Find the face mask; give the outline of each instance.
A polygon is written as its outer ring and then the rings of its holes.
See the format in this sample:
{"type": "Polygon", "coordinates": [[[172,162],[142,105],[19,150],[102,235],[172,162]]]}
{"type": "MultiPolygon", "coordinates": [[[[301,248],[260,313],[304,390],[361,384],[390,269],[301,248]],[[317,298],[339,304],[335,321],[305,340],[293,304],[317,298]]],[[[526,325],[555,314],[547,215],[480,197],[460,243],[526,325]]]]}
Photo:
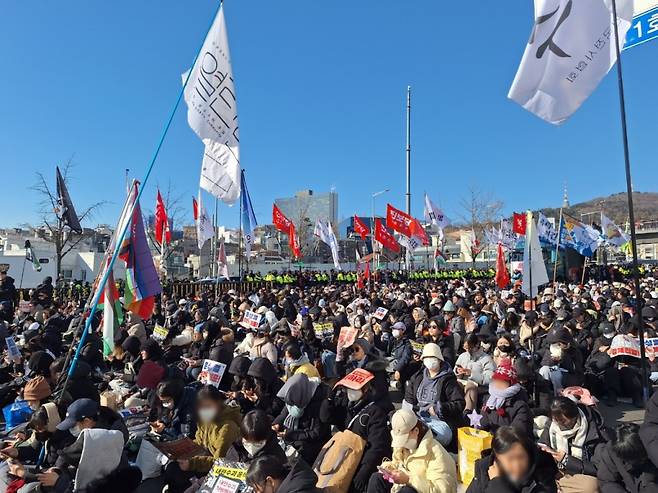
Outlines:
{"type": "Polygon", "coordinates": [[[423,359],[423,363],[426,368],[431,371],[434,371],[438,369],[440,365],[439,359],[435,357],[428,357],[423,359]]]}
{"type": "Polygon", "coordinates": [[[403,447],[403,448],[407,449],[411,452],[413,452],[417,449],[418,445],[417,440],[414,438],[408,438],[408,439],[403,447]]]}
{"type": "Polygon", "coordinates": [[[198,413],[199,415],[199,419],[202,423],[206,423],[206,424],[211,422],[215,419],[217,412],[218,411],[214,408],[201,408],[203,409],[199,409],[198,413]]]}
{"type": "Polygon", "coordinates": [[[242,438],[242,444],[245,449],[249,455],[249,456],[254,457],[258,452],[264,448],[266,444],[265,440],[257,442],[248,442],[242,438]]]}
{"type": "Polygon", "coordinates": [[[398,329],[393,329],[392,332],[393,337],[398,338],[400,337],[401,333],[402,332],[398,329]]]}
{"type": "Polygon", "coordinates": [[[172,409],[174,407],[174,403],[172,402],[163,402],[162,404],[163,408],[168,409],[172,409]]]}
{"type": "Polygon", "coordinates": [[[290,405],[286,404],[287,410],[288,410],[288,414],[294,418],[299,418],[303,415],[304,409],[294,405],[290,405]]]}
{"type": "Polygon", "coordinates": [[[76,425],[69,429],[70,434],[77,438],[81,433],[82,431],[77,424],[76,425]]]}
{"type": "Polygon", "coordinates": [[[498,346],[499,351],[504,353],[508,353],[511,349],[509,345],[501,345],[503,346],[498,346]]]}
{"type": "Polygon", "coordinates": [[[359,400],[363,397],[363,392],[360,390],[347,389],[347,397],[350,402],[355,402],[359,400]]]}
{"type": "Polygon", "coordinates": [[[613,333],[607,334],[603,334],[606,339],[613,339],[615,335],[614,331],[613,333]]]}

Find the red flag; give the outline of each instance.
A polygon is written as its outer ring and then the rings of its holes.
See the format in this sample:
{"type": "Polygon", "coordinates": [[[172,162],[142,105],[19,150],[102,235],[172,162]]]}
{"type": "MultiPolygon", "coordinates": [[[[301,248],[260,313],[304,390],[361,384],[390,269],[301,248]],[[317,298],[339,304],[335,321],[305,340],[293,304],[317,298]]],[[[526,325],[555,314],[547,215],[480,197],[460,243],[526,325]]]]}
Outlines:
{"type": "Polygon", "coordinates": [[[364,274],[364,278],[366,279],[370,279],[370,274],[371,276],[370,269],[370,262],[366,262],[365,267],[364,274]]]}
{"type": "Polygon", "coordinates": [[[193,216],[195,223],[198,221],[199,214],[198,205],[196,198],[193,197],[193,216]]]}
{"type": "Polygon", "coordinates": [[[276,229],[284,233],[289,234],[291,229],[292,222],[282,213],[278,207],[274,203],[273,208],[273,223],[276,229]]]}
{"type": "Polygon", "coordinates": [[[410,238],[410,237],[414,236],[414,231],[413,222],[416,220],[411,216],[402,211],[397,209],[390,204],[387,204],[386,226],[394,231],[398,232],[410,238]]]}
{"type": "Polygon", "coordinates": [[[290,221],[290,227],[288,232],[289,236],[289,246],[295,258],[301,258],[301,251],[297,236],[296,235],[296,230],[294,224],[290,221]]]}
{"type": "Polygon", "coordinates": [[[379,219],[375,219],[375,240],[382,244],[386,248],[396,253],[400,251],[400,247],[399,244],[393,236],[384,226],[379,219]]]}
{"type": "Polygon", "coordinates": [[[411,226],[412,232],[412,236],[413,236],[421,240],[422,244],[426,246],[430,244],[429,239],[424,229],[418,220],[414,218],[411,226]]]}
{"type": "Polygon", "coordinates": [[[365,240],[370,233],[369,229],[363,221],[362,222],[356,214],[354,217],[354,232],[360,235],[361,239],[365,240]]]}
{"type": "Polygon", "coordinates": [[[497,285],[499,289],[503,289],[507,287],[510,282],[510,278],[505,261],[503,248],[502,243],[498,243],[497,251],[496,268],[495,280],[497,285]]]}
{"type": "Polygon", "coordinates": [[[157,193],[155,216],[155,239],[159,244],[163,244],[163,232],[164,234],[164,243],[171,243],[171,233],[169,225],[169,222],[166,211],[159,189],[157,193]]]}
{"type": "Polygon", "coordinates": [[[526,213],[513,213],[513,232],[522,235],[526,234],[526,213]]]}

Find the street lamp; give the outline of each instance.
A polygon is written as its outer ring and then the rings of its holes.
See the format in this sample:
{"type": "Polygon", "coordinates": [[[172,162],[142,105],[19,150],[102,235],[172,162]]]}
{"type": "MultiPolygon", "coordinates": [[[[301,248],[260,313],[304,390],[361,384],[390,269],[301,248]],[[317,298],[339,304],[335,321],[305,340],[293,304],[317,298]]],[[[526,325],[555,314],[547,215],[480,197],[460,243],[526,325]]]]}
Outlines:
{"type": "Polygon", "coordinates": [[[372,194],[372,217],[371,228],[372,260],[372,271],[374,276],[375,266],[375,199],[379,196],[390,191],[388,188],[372,194]]]}

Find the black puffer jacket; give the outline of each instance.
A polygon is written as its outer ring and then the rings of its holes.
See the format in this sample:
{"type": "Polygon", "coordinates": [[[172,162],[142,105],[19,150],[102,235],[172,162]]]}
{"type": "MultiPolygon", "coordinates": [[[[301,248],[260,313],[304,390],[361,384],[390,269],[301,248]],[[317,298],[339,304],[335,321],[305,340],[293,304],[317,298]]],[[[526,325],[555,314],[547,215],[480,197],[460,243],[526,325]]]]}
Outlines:
{"type": "Polygon", "coordinates": [[[475,464],[475,476],[465,493],[557,493],[556,481],[558,470],[554,460],[548,453],[541,451],[534,447],[532,461],[526,478],[517,485],[513,485],[503,475],[491,480],[488,472],[494,461],[493,454],[478,460],[475,464]]]}
{"type": "MultiPolygon", "coordinates": [[[[456,438],[456,428],[461,424],[463,419],[462,415],[465,405],[464,393],[451,369],[447,364],[437,378],[434,385],[434,389],[436,396],[435,402],[440,404],[441,414],[443,418],[450,426],[456,438]]],[[[421,411],[418,404],[418,392],[428,371],[424,368],[411,377],[406,388],[404,400],[412,406],[415,412],[421,411]]]]}
{"type": "Polygon", "coordinates": [[[532,435],[533,429],[533,416],[528,403],[528,395],[525,389],[521,387],[521,390],[513,397],[506,399],[500,410],[490,409],[484,406],[482,410],[482,416],[481,425],[482,429],[493,433],[502,426],[512,426],[523,434],[532,435]]]}
{"type": "Polygon", "coordinates": [[[388,413],[380,402],[373,401],[371,393],[366,394],[362,400],[356,403],[351,403],[347,400],[345,391],[341,388],[338,392],[334,393],[323,403],[320,416],[322,420],[336,426],[341,430],[348,429],[363,438],[366,442],[365,450],[352,482],[351,491],[355,493],[366,491],[370,477],[374,474],[385,457],[391,457],[391,437],[388,425],[388,413]]]}
{"type": "Polygon", "coordinates": [[[658,392],[656,392],[647,403],[644,423],[641,426],[639,432],[641,439],[647,452],[648,457],[655,466],[658,467],[658,392]]]}
{"type": "Polygon", "coordinates": [[[292,467],[291,471],[282,482],[277,490],[277,493],[319,493],[322,491],[316,487],[317,480],[318,480],[317,476],[310,467],[302,460],[298,460],[292,467]]]}
{"type": "Polygon", "coordinates": [[[247,463],[247,464],[260,457],[269,456],[274,456],[279,458],[286,462],[287,458],[274,433],[267,441],[264,447],[251,458],[242,444],[242,439],[235,441],[228,450],[224,460],[231,461],[247,463]]]}
{"type": "MultiPolygon", "coordinates": [[[[298,451],[301,458],[309,464],[313,464],[319,452],[331,435],[331,430],[329,424],[320,420],[320,410],[323,402],[328,397],[328,387],[324,384],[320,384],[316,390],[310,402],[304,409],[303,415],[298,420],[298,424],[296,430],[285,430],[285,439],[286,443],[291,445],[298,451]]],[[[278,417],[274,420],[273,424],[278,425],[284,430],[284,422],[288,416],[288,410],[285,405],[278,417]]]]}
{"type": "Polygon", "coordinates": [[[283,384],[281,380],[277,377],[276,370],[270,361],[266,358],[256,358],[251,364],[247,373],[253,380],[258,398],[255,402],[242,398],[240,400],[241,408],[248,411],[256,409],[264,411],[272,419],[279,415],[284,406],[283,401],[276,396],[283,384]]]}
{"type": "Polygon", "coordinates": [[[611,445],[608,443],[598,448],[593,461],[597,470],[597,476],[600,493],[654,493],[658,491],[658,470],[647,458],[641,466],[633,466],[620,459],[612,450],[611,445]]]}
{"type": "MultiPolygon", "coordinates": [[[[597,476],[596,467],[592,460],[598,447],[608,442],[609,437],[604,425],[603,419],[597,410],[592,407],[578,405],[585,415],[588,426],[587,434],[583,445],[582,460],[571,455],[566,456],[564,467],[564,472],[570,474],[582,474],[592,476],[597,476]]],[[[549,429],[547,428],[543,433],[539,440],[540,443],[551,447],[549,429]]]]}

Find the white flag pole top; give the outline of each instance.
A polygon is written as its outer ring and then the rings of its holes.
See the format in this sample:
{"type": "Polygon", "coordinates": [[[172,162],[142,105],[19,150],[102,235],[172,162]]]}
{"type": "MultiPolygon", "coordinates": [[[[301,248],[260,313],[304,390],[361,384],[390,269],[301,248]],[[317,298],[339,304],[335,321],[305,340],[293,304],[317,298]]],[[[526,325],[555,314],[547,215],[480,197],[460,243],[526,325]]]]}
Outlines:
{"type": "MultiPolygon", "coordinates": [[[[510,90],[508,97],[547,122],[560,125],[571,116],[593,92],[617,60],[616,49],[614,43],[612,0],[535,0],[535,22],[519,68],[510,90]]],[[[633,16],[633,0],[617,0],[620,39],[622,47],[633,16]]]]}
{"type": "Polygon", "coordinates": [[[189,82],[183,95],[188,106],[188,123],[205,145],[199,186],[227,204],[233,204],[240,195],[239,129],[235,91],[223,6],[219,11],[205,41],[202,49],[191,71],[189,82]]]}
{"type": "Polygon", "coordinates": [[[539,290],[539,286],[549,283],[548,276],[538,236],[537,228],[531,213],[527,213],[526,232],[524,252],[522,287],[522,292],[532,298],[536,297],[539,290]]]}

